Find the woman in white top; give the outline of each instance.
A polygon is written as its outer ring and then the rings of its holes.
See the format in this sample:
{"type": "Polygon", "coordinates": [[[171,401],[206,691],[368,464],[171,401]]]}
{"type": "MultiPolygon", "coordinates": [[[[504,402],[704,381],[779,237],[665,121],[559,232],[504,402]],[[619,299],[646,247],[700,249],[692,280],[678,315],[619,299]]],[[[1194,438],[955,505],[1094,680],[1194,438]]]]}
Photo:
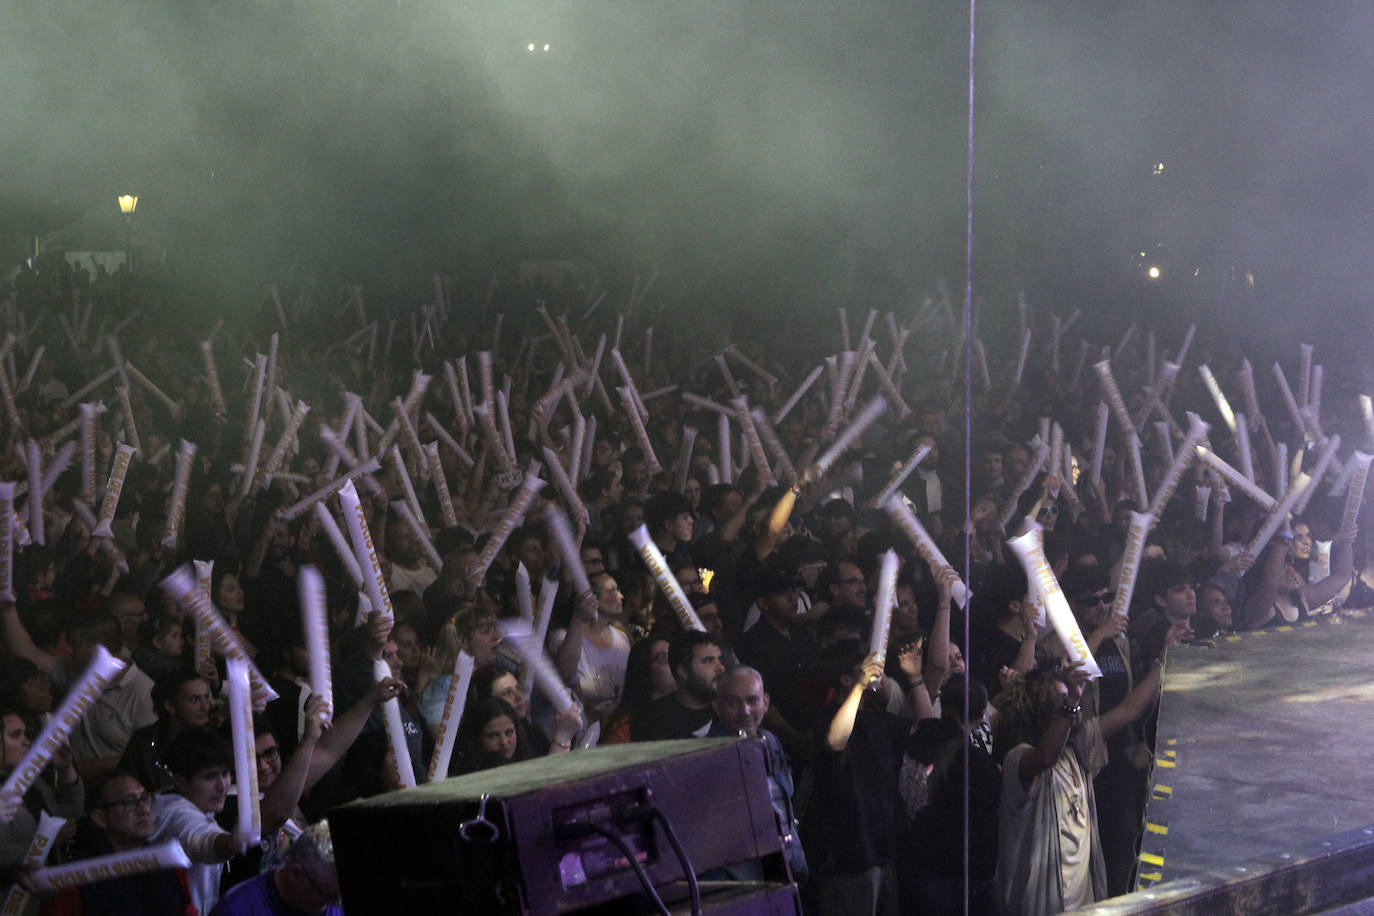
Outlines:
{"type": "Polygon", "coordinates": [[[631,643],[624,629],[623,597],[612,575],[602,573],[591,578],[592,594],[581,599],[567,631],[555,631],[550,638],[559,675],[574,684],[583,704],[589,721],[601,720],[614,709],[622,693],[631,643]]]}

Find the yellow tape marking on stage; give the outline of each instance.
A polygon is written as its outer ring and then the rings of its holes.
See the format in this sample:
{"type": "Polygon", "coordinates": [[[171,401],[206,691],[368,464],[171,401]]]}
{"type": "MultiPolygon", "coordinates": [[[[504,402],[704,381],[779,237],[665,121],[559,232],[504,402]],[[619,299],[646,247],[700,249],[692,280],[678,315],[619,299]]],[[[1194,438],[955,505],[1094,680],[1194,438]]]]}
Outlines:
{"type": "Polygon", "coordinates": [[[1163,825],[1146,822],[1146,831],[1160,835],[1168,835],[1168,829],[1167,825],[1163,825]]]}
{"type": "Polygon", "coordinates": [[[1176,766],[1176,761],[1161,757],[1156,759],[1156,765],[1163,768],[1172,768],[1176,766]]]}
{"type": "Polygon", "coordinates": [[[1241,641],[1243,637],[1240,635],[1229,635],[1224,638],[1228,642],[1237,642],[1241,641]]]}
{"type": "Polygon", "coordinates": [[[1276,628],[1278,632],[1291,632],[1295,629],[1290,625],[1284,625],[1276,628]]]}
{"type": "Polygon", "coordinates": [[[1177,738],[1171,738],[1166,741],[1166,745],[1173,746],[1177,746],[1177,738]]]}
{"type": "Polygon", "coordinates": [[[1163,856],[1145,852],[1141,852],[1139,857],[1141,862],[1160,867],[1164,866],[1164,860],[1163,856]]]}
{"type": "Polygon", "coordinates": [[[1139,876],[1139,880],[1144,881],[1159,882],[1163,880],[1163,876],[1162,872],[1152,872],[1150,873],[1141,873],[1139,876]]]}
{"type": "Polygon", "coordinates": [[[1171,796],[1173,792],[1172,787],[1166,785],[1158,784],[1154,788],[1155,792],[1162,796],[1171,796]]]}
{"type": "Polygon", "coordinates": [[[1318,621],[1312,620],[1308,620],[1303,623],[1304,628],[1308,628],[1315,627],[1319,625],[1318,621]]]}

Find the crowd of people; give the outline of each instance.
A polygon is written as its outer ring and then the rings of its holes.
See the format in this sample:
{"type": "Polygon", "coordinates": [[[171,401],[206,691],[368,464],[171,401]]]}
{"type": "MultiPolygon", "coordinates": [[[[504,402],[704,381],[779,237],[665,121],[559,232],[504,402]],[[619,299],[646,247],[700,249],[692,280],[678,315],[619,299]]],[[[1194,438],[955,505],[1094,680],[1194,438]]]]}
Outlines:
{"type": "MultiPolygon", "coordinates": [[[[1370,446],[1353,381],[1330,375],[1294,345],[1282,383],[1265,371],[1251,402],[1242,352],[1174,328],[1131,331],[1107,354],[1047,309],[983,317],[967,347],[947,300],[839,316],[826,361],[800,360],[786,337],[720,342],[690,310],[652,310],[641,284],[620,310],[590,291],[505,280],[470,298],[442,277],[375,296],[359,287],[271,286],[255,309],[211,323],[157,288],[49,259],[22,271],[1,306],[0,387],[7,427],[0,479],[41,489],[14,499],[12,601],[0,604],[0,777],[10,777],[67,693],[102,650],[128,664],[82,716],[23,797],[0,797],[3,883],[30,889],[29,913],[340,913],[342,906],[326,816],[332,806],[426,781],[463,656],[473,670],[447,773],[454,776],[605,743],[721,736],[763,741],[786,862],[810,913],[852,914],[1055,913],[1133,890],[1163,667],[1169,646],[1373,604],[1374,572],[1358,522],[1364,474],[1353,450],[1370,446]],[[262,831],[255,845],[240,820],[224,661],[166,577],[191,560],[213,564],[206,586],[214,607],[276,696],[251,716],[262,831]],[[47,865],[179,841],[191,865],[37,892],[31,844],[44,814],[65,819],[47,865]],[[382,605],[352,570],[348,548],[306,498],[375,456],[376,470],[353,474],[385,587],[382,605]],[[92,533],[101,495],[84,480],[79,406],[92,404],[100,485],[123,443],[136,447],[105,537],[92,533]],[[297,580],[307,564],[323,574],[333,696],[318,694],[297,580]],[[519,621],[544,634],[543,655],[575,702],[563,704],[505,632],[519,621]],[[691,613],[677,606],[631,536],[641,529],[661,554],[691,613]],[[1006,542],[1038,536],[1054,590],[1006,542]],[[1229,423],[1197,367],[1203,363],[1239,407],[1229,423]],[[1205,460],[1194,459],[1188,409],[1210,422],[1205,460]],[[195,445],[182,509],[175,487],[181,441],[195,445]],[[575,527],[571,556],[550,528],[559,512],[575,527]],[[930,539],[915,536],[883,491],[893,490],[930,539]],[[399,707],[400,732],[385,727],[387,706],[399,707]]],[[[321,500],[344,532],[338,492],[321,500]]]]}

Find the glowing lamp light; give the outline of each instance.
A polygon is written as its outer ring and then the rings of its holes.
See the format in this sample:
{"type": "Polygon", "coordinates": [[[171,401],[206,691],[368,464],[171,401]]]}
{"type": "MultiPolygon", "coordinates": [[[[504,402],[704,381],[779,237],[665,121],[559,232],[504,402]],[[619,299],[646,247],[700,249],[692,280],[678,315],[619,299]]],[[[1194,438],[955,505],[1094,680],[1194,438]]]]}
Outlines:
{"type": "Polygon", "coordinates": [[[547,42],[543,46],[543,50],[544,52],[548,52],[550,50],[550,46],[547,42]]]}
{"type": "Polygon", "coordinates": [[[126,195],[128,194],[117,197],[121,213],[128,217],[132,216],[135,212],[138,202],[138,197],[135,195],[126,195]]]}
{"type": "Polygon", "coordinates": [[[1160,175],[1164,170],[1165,166],[1163,162],[1158,162],[1154,164],[1152,170],[1152,174],[1156,175],[1160,175]]]}
{"type": "Polygon", "coordinates": [[[1148,277],[1153,280],[1159,279],[1161,275],[1160,267],[1152,265],[1146,271],[1148,277]]]}
{"type": "Polygon", "coordinates": [[[530,42],[527,46],[527,50],[530,52],[535,52],[535,44],[530,42]]]}

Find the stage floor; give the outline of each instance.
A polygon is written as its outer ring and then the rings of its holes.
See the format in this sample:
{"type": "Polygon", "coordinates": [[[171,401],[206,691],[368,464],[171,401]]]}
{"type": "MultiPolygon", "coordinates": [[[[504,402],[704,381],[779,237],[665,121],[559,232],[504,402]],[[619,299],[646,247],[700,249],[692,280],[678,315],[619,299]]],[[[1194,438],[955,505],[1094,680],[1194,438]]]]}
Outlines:
{"type": "Polygon", "coordinates": [[[1337,834],[1374,825],[1374,636],[1374,612],[1352,611],[1279,629],[1218,638],[1214,644],[1171,648],[1164,673],[1156,758],[1138,879],[1139,888],[1190,878],[1202,883],[1234,880],[1263,862],[1278,863],[1337,834]]]}

